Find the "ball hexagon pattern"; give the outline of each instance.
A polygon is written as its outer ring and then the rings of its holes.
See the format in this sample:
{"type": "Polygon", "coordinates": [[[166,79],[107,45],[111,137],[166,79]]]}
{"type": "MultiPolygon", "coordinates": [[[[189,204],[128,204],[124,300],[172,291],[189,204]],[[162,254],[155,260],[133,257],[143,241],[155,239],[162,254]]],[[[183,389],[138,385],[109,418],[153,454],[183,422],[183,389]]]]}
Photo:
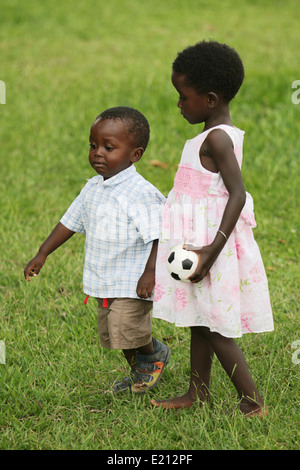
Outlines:
{"type": "Polygon", "coordinates": [[[189,277],[193,274],[197,267],[198,263],[198,256],[195,252],[184,249],[182,245],[177,245],[171,249],[169,256],[167,260],[167,269],[171,276],[176,280],[185,282],[189,282],[189,277]]]}

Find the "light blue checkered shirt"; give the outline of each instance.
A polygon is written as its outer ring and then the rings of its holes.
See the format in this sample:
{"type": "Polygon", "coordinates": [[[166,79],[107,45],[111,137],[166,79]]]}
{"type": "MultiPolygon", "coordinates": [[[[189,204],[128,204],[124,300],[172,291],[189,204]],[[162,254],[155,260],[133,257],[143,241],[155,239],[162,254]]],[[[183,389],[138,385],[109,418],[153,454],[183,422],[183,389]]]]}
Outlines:
{"type": "Polygon", "coordinates": [[[118,174],[104,181],[102,176],[98,175],[89,180],[59,222],[72,231],[86,234],[85,249],[85,256],[83,276],[83,289],[85,293],[93,297],[106,298],[125,297],[138,298],[136,292],[137,282],[143,272],[151,250],[153,240],[159,239],[160,231],[160,221],[162,208],[165,202],[165,197],[152,184],[147,181],[136,171],[133,165],[118,174]]]}

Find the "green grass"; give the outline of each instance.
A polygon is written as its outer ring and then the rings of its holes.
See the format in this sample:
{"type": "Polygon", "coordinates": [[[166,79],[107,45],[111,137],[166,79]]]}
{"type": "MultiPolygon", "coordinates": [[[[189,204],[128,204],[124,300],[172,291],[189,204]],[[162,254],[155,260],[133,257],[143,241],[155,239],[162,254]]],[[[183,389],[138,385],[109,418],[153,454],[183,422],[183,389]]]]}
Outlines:
{"type": "MultiPolygon", "coordinates": [[[[0,79],[6,83],[6,105],[0,105],[1,177],[0,340],[6,344],[6,364],[0,364],[0,449],[151,449],[182,450],[213,449],[297,449],[299,438],[299,365],[292,362],[292,342],[299,340],[299,163],[300,105],[291,104],[292,82],[299,78],[300,53],[297,0],[233,1],[178,0],[74,2],[70,1],[2,0],[1,7],[0,47],[1,51],[0,79]],[[75,236],[48,259],[39,277],[28,284],[23,279],[23,268],[92,173],[87,159],[89,128],[96,115],[108,106],[130,105],[144,112],[151,125],[151,142],[137,169],[166,195],[170,191],[184,141],[201,129],[187,125],[176,108],[177,95],[170,83],[171,63],[180,49],[204,38],[227,42],[238,50],[244,61],[247,79],[231,107],[234,124],[246,130],[243,173],[246,188],[253,195],[258,226],[255,232],[268,273],[275,323],[275,333],[245,336],[239,340],[254,378],[270,409],[268,417],[263,420],[245,420],[237,411],[238,402],[233,387],[218,363],[214,362],[211,388],[214,405],[212,410],[196,408],[167,413],[150,407],[150,396],[114,398],[109,392],[112,382],[127,372],[125,361],[117,351],[107,351],[100,348],[96,328],[96,303],[92,299],[84,307],[82,290],[83,236],[75,236]],[[168,171],[150,165],[150,159],[159,159],[168,164],[168,171]],[[233,407],[233,417],[224,413],[233,407]]],[[[151,396],[162,398],[186,391],[189,373],[189,331],[155,320],[153,324],[154,336],[171,338],[172,358],[159,387],[151,396]]]]}

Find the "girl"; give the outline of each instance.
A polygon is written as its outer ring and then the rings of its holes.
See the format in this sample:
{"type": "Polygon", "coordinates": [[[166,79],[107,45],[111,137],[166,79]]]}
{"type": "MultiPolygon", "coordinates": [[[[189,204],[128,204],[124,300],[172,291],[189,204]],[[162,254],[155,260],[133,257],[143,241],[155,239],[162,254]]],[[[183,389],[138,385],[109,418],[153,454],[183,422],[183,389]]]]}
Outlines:
{"type": "Polygon", "coordinates": [[[184,118],[191,124],[205,123],[202,132],[185,144],[173,187],[168,197],[164,210],[156,271],[156,281],[153,316],[191,329],[191,372],[189,389],[185,395],[162,401],[151,400],[152,405],[167,408],[188,408],[198,399],[200,404],[210,401],[209,387],[212,359],[215,354],[232,381],[240,398],[240,410],[246,415],[263,415],[267,413],[267,408],[254,383],[242,353],[234,339],[248,332],[273,331],[273,322],[266,275],[259,250],[252,233],[255,223],[252,198],[245,190],[241,174],[243,131],[233,126],[230,116],[229,104],[239,90],[244,78],[244,68],[239,55],[229,46],[212,41],[203,41],[182,51],[173,63],[172,82],[179,94],[178,106],[184,118]],[[196,252],[199,260],[197,268],[187,283],[174,280],[167,271],[165,262],[171,248],[180,242],[196,252]]]}

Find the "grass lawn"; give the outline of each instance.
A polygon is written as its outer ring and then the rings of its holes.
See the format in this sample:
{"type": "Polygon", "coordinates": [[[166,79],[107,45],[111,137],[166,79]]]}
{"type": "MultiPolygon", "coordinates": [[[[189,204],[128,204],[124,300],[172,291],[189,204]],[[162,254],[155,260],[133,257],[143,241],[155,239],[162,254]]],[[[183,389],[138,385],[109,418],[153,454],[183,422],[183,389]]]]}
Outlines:
{"type": "Polygon", "coordinates": [[[201,450],[296,450],[299,442],[299,340],[299,165],[300,105],[292,104],[292,83],[300,78],[298,0],[187,1],[174,0],[76,1],[2,0],[0,38],[1,61],[0,76],[6,87],[6,104],[0,104],[1,177],[0,340],[0,449],[201,450]],[[164,398],[186,391],[189,375],[189,331],[157,320],[153,321],[154,336],[167,339],[172,350],[172,357],[159,387],[141,398],[126,396],[114,398],[109,391],[113,381],[128,372],[120,352],[100,349],[96,326],[96,301],[92,299],[83,306],[82,278],[84,238],[76,235],[49,258],[38,278],[26,283],[23,277],[24,267],[93,172],[87,161],[89,129],[95,117],[108,106],[127,105],[140,109],[148,118],[151,128],[150,144],[143,158],[135,167],[166,195],[171,187],[184,142],[201,131],[201,127],[193,128],[182,118],[176,107],[177,95],[170,82],[171,63],[179,50],[202,39],[213,39],[227,43],[238,50],[244,62],[246,73],[244,85],[232,104],[232,117],[235,125],[245,130],[243,175],[246,188],[254,198],[257,224],[255,231],[268,274],[275,324],[275,333],[245,336],[238,341],[244,352],[253,376],[269,407],[269,415],[264,419],[245,420],[237,410],[238,402],[233,386],[216,360],[213,365],[211,389],[214,407],[167,412],[150,407],[150,397],[164,398]],[[165,162],[167,169],[151,165],[153,159],[165,162]]]}

